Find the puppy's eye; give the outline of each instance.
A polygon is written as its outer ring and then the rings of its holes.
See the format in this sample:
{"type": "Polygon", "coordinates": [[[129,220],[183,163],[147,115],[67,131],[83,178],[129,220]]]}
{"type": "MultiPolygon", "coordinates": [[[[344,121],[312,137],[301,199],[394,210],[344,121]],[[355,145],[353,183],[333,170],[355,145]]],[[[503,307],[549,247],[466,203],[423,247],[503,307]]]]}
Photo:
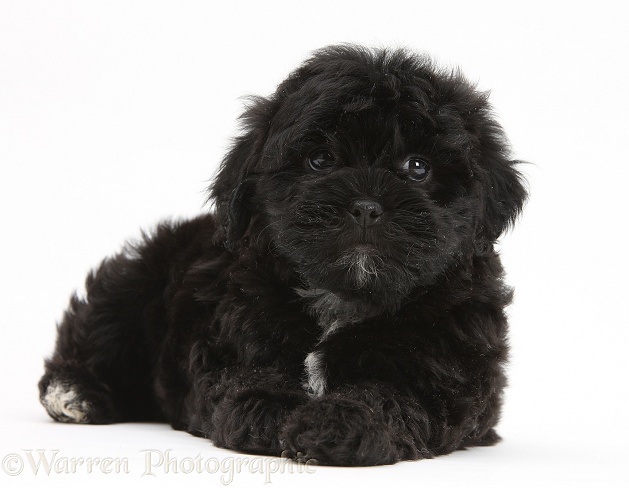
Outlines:
{"type": "Polygon", "coordinates": [[[308,156],[307,160],[310,168],[315,171],[323,171],[332,168],[336,163],[335,159],[333,155],[330,151],[323,149],[319,149],[314,151],[308,156]]]}
{"type": "Polygon", "coordinates": [[[412,180],[417,181],[422,181],[426,179],[428,175],[430,170],[430,166],[426,161],[419,157],[411,157],[406,160],[402,166],[402,171],[405,176],[412,180]]]}

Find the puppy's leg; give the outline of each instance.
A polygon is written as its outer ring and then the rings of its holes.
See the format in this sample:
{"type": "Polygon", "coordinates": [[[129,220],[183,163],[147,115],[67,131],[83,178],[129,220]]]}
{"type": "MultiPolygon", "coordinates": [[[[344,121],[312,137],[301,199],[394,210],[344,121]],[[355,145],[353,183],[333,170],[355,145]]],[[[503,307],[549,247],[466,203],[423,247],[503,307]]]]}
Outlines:
{"type": "Polygon", "coordinates": [[[73,297],[58,329],[58,336],[54,354],[45,364],[45,374],[39,384],[41,401],[52,418],[66,422],[99,423],[133,420],[155,420],[161,416],[154,393],[155,365],[168,329],[165,302],[168,290],[175,290],[174,277],[180,279],[192,259],[202,252],[212,229],[210,221],[200,219],[175,225],[161,225],[154,234],[139,245],[103,262],[99,268],[87,277],[85,298],[73,297]]]}
{"type": "Polygon", "coordinates": [[[319,463],[337,465],[375,465],[445,454],[466,446],[492,444],[499,439],[492,429],[498,419],[500,396],[504,381],[500,364],[502,355],[499,345],[478,355],[479,344],[465,350],[465,344],[455,342],[453,346],[443,343],[434,348],[435,340],[427,340],[424,332],[416,328],[388,327],[375,323],[340,330],[318,345],[315,350],[317,362],[314,398],[291,412],[280,434],[282,444],[296,459],[316,459],[319,463]],[[455,344],[458,354],[451,354],[455,344]]]}
{"type": "Polygon", "coordinates": [[[382,383],[372,384],[364,383],[337,389],[300,406],[289,415],[280,434],[281,446],[297,460],[315,460],[321,464],[338,465],[372,465],[391,464],[399,461],[429,458],[465,447],[492,445],[501,440],[492,427],[488,428],[484,419],[471,417],[454,421],[452,413],[445,411],[435,412],[418,396],[403,392],[389,384],[382,383]]]}
{"type": "Polygon", "coordinates": [[[434,453],[427,447],[425,441],[429,435],[429,415],[418,402],[398,394],[392,387],[382,385],[360,385],[344,388],[312,400],[296,409],[288,418],[280,434],[282,447],[297,460],[316,460],[319,464],[350,466],[363,466],[389,464],[404,460],[434,457],[434,453]]]}
{"type": "Polygon", "coordinates": [[[279,430],[290,413],[296,408],[309,400],[297,380],[272,368],[227,368],[219,374],[203,376],[195,382],[198,393],[197,397],[196,416],[191,426],[191,433],[211,439],[216,446],[260,454],[279,455],[282,450],[279,439],[279,430]]]}
{"type": "Polygon", "coordinates": [[[151,250],[159,248],[154,239],[135,252],[126,252],[104,261],[99,268],[87,277],[85,298],[73,297],[60,325],[54,355],[45,362],[45,373],[39,384],[40,399],[52,419],[64,422],[87,423],[104,423],[133,420],[153,420],[158,417],[156,404],[152,391],[152,357],[151,344],[156,342],[149,334],[148,329],[159,331],[165,328],[162,298],[168,261],[151,250]]]}

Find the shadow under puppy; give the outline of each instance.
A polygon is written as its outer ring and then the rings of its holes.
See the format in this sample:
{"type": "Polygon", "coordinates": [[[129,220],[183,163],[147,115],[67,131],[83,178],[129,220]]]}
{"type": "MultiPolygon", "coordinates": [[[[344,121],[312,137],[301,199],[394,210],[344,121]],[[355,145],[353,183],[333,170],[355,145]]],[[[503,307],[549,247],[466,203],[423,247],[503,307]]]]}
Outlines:
{"type": "Polygon", "coordinates": [[[216,211],[189,221],[162,224],[149,236],[105,261],[87,277],[85,299],[74,297],[58,329],[56,349],[39,384],[41,401],[53,419],[63,422],[88,423],[159,420],[225,447],[247,452],[278,455],[284,451],[296,458],[337,465],[374,465],[435,456],[468,446],[494,444],[504,382],[503,364],[507,356],[505,307],[512,298],[493,244],[521,210],[526,194],[502,130],[492,116],[486,97],[459,74],[437,69],[429,59],[401,50],[373,50],[352,46],[334,46],[318,51],[279,85],[273,96],[254,99],[244,115],[244,130],[224,160],[210,192],[216,211]]]}

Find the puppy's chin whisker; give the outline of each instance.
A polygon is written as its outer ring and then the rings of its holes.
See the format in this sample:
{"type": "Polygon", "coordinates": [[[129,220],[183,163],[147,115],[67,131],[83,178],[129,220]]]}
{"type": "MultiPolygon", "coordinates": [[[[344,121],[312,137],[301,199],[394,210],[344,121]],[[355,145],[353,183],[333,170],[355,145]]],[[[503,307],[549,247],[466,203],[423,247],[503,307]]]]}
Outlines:
{"type": "Polygon", "coordinates": [[[360,246],[345,252],[331,265],[334,267],[348,269],[348,273],[354,280],[359,287],[366,287],[371,281],[376,280],[385,263],[382,257],[374,251],[372,251],[367,248],[360,246]]]}

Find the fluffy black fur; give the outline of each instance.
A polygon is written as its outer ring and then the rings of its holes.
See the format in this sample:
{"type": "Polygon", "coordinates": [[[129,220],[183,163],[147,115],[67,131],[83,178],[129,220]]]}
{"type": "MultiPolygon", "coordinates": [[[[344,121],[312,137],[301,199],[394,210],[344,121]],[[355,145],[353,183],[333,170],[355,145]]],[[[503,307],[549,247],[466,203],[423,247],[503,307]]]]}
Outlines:
{"type": "Polygon", "coordinates": [[[492,116],[486,94],[480,93],[459,73],[437,69],[429,59],[400,50],[370,50],[352,46],[335,46],[317,52],[281,84],[270,98],[255,98],[243,117],[245,129],[224,160],[210,193],[216,212],[189,221],[161,224],[154,233],[102,263],[88,278],[86,298],[73,298],[61,324],[55,351],[39,384],[41,400],[54,420],[89,424],[160,419],[223,447],[249,452],[278,455],[284,450],[297,457],[335,465],[377,465],[444,454],[463,447],[495,444],[507,352],[505,307],[511,299],[494,243],[521,211],[526,194],[502,130],[492,116]]]}

